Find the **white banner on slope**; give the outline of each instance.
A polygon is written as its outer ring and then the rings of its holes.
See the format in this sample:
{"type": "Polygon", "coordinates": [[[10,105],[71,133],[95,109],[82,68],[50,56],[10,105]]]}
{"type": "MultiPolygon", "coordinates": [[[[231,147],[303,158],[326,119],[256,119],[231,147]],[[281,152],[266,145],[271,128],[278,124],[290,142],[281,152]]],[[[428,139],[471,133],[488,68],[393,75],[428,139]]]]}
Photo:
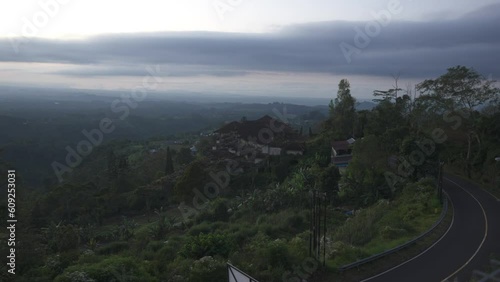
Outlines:
{"type": "Polygon", "coordinates": [[[232,265],[228,263],[227,265],[228,269],[229,282],[258,282],[258,281],[240,270],[232,265]]]}

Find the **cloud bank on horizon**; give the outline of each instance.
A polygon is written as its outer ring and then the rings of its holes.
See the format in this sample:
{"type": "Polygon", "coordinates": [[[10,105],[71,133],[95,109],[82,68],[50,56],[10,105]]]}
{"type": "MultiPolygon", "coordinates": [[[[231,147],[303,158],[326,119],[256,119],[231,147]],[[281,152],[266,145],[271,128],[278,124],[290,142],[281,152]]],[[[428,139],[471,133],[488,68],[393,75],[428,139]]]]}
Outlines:
{"type": "Polygon", "coordinates": [[[393,14],[388,21],[382,17],[377,21],[323,21],[288,25],[267,33],[240,33],[184,31],[180,32],[157,32],[98,35],[83,39],[73,40],[33,38],[28,40],[20,38],[0,38],[0,83],[12,82],[41,84],[48,82],[64,81],[64,85],[71,87],[92,88],[103,87],[109,89],[126,87],[125,78],[143,77],[145,65],[161,65],[168,85],[165,89],[182,89],[190,86],[194,91],[237,92],[241,88],[260,84],[247,94],[261,93],[281,95],[288,93],[295,95],[308,91],[316,96],[332,96],[341,77],[352,78],[353,93],[361,97],[369,95],[375,87],[390,87],[390,74],[400,73],[403,78],[416,82],[443,74],[448,67],[459,65],[471,66],[486,76],[495,76],[499,74],[500,50],[500,4],[492,4],[452,19],[434,19],[422,21],[405,21],[393,14]],[[18,52],[14,51],[13,44],[20,44],[18,52]]]}

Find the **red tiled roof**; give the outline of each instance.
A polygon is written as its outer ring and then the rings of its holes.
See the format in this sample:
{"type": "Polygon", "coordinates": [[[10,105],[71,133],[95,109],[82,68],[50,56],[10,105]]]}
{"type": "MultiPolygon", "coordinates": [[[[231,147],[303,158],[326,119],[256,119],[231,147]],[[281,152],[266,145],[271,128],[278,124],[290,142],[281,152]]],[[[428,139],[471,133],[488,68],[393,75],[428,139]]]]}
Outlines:
{"type": "MultiPolygon", "coordinates": [[[[273,133],[274,137],[286,135],[294,136],[295,130],[288,125],[267,115],[257,120],[249,121],[241,121],[243,122],[234,121],[225,125],[219,129],[215,131],[215,133],[226,134],[232,133],[236,133],[241,138],[248,140],[251,138],[257,138],[264,133],[261,133],[263,129],[270,129],[273,133]],[[276,128],[282,129],[282,132],[275,132],[276,128]]],[[[264,132],[266,139],[268,137],[264,132]]]]}
{"type": "Polygon", "coordinates": [[[225,125],[219,129],[214,132],[217,133],[222,133],[222,134],[226,133],[230,133],[234,131],[236,131],[240,124],[240,122],[234,121],[225,125]]]}
{"type": "Polygon", "coordinates": [[[333,148],[337,151],[342,150],[347,151],[349,149],[349,145],[351,145],[346,141],[333,141],[331,144],[333,148]]]}

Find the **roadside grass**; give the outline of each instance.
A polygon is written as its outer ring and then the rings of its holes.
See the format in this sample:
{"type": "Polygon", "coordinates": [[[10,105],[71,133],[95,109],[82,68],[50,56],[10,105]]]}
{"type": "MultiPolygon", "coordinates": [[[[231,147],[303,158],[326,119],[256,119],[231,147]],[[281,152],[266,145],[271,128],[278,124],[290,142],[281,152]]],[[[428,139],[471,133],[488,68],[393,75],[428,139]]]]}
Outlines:
{"type": "MultiPolygon", "coordinates": [[[[433,231],[410,246],[392,254],[386,256],[382,259],[379,259],[341,273],[338,269],[338,264],[333,260],[327,260],[326,267],[316,272],[315,275],[308,280],[309,282],[332,281],[342,281],[351,282],[360,281],[387,270],[400,264],[420,254],[431,246],[444,235],[451,223],[453,215],[453,206],[449,204],[448,210],[443,220],[433,231]]],[[[371,250],[368,246],[372,244],[371,242],[365,246],[367,254],[370,250],[375,254],[397,246],[414,238],[416,236],[408,236],[396,239],[389,242],[384,242],[379,239],[373,240],[373,244],[371,250]]],[[[427,223],[431,223],[422,231],[425,231],[432,226],[439,216],[439,212],[434,221],[427,223]]],[[[431,216],[426,220],[431,221],[431,216]]],[[[421,225],[425,226],[424,220],[421,225]]],[[[417,233],[421,234],[422,232],[417,233]]]]}
{"type": "MultiPolygon", "coordinates": [[[[353,217],[349,217],[341,224],[335,227],[329,235],[329,245],[327,242],[327,257],[326,268],[319,271],[314,281],[359,281],[359,278],[376,274],[417,254],[429,246],[445,232],[441,226],[445,225],[446,220],[432,232],[417,242],[402,250],[378,260],[368,263],[357,268],[340,273],[339,269],[344,265],[369,257],[401,245],[412,240],[432,227],[439,218],[443,208],[435,196],[435,187],[431,179],[424,179],[417,183],[407,185],[393,201],[382,200],[375,204],[359,211],[353,217]]],[[[446,217],[452,217],[448,213],[446,217]]]]}
{"type": "Polygon", "coordinates": [[[390,211],[380,219],[372,224],[365,222],[361,223],[365,225],[362,236],[366,236],[361,242],[366,240],[366,243],[358,245],[354,244],[334,243],[334,247],[337,251],[337,255],[333,255],[330,265],[335,269],[337,269],[344,265],[388,250],[403,244],[415,238],[429,229],[439,218],[441,208],[416,218],[411,221],[411,226],[405,228],[401,226],[406,224],[395,221],[388,221],[387,218],[392,219],[400,212],[397,208],[390,211]]]}
{"type": "Polygon", "coordinates": [[[386,241],[382,239],[378,238],[373,240],[363,248],[366,252],[368,254],[371,256],[385,251],[393,248],[403,244],[409,241],[414,238],[411,236],[405,236],[400,238],[389,241],[386,241]]]}

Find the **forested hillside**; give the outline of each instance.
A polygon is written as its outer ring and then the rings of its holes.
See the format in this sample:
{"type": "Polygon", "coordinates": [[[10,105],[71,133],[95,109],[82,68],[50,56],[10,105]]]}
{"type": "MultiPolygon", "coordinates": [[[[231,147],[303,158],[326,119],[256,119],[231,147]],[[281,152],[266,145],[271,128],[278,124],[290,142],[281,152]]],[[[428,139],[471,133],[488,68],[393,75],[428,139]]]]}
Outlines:
{"type": "MultiPolygon", "coordinates": [[[[43,160],[64,160],[65,152],[58,149],[79,141],[79,132],[108,115],[95,108],[77,113],[70,112],[43,119],[23,118],[8,113],[0,119],[13,133],[1,140],[0,165],[2,172],[17,166],[18,179],[17,198],[19,223],[17,253],[17,281],[227,281],[226,262],[231,263],[261,281],[298,281],[299,277],[313,281],[322,275],[337,278],[339,267],[396,246],[417,236],[432,226],[441,213],[442,206],[436,189],[439,166],[443,163],[446,170],[482,182],[491,192],[500,195],[499,167],[494,158],[500,156],[500,111],[499,88],[472,69],[459,66],[448,69],[442,76],[403,89],[374,90],[377,106],[370,110],[358,110],[347,79],[341,80],[327,112],[308,107],[287,105],[287,111],[296,117],[283,121],[283,104],[190,106],[189,114],[167,114],[183,104],[147,106],[148,115],[135,114],[117,124],[118,128],[108,141],[98,146],[59,183],[43,160]],[[259,118],[266,114],[273,115],[273,120],[289,123],[305,141],[304,155],[266,155],[260,163],[240,152],[215,155],[212,148],[218,144],[213,131],[228,122],[259,118]],[[310,260],[311,195],[314,191],[321,195],[326,217],[326,232],[320,243],[326,259],[323,267],[323,256],[313,257],[311,267],[304,269],[304,262],[310,260]],[[336,166],[332,161],[332,141],[355,139],[350,151],[353,155],[347,167],[336,166]],[[39,188],[34,184],[39,178],[46,179],[39,188]],[[53,143],[54,135],[60,144],[53,143]]],[[[2,232],[0,248],[6,248],[7,235],[2,232]]],[[[6,200],[0,202],[1,214],[6,217],[6,200]]],[[[3,262],[1,274],[7,273],[3,262]]],[[[276,131],[271,124],[266,130],[276,131]]]]}

